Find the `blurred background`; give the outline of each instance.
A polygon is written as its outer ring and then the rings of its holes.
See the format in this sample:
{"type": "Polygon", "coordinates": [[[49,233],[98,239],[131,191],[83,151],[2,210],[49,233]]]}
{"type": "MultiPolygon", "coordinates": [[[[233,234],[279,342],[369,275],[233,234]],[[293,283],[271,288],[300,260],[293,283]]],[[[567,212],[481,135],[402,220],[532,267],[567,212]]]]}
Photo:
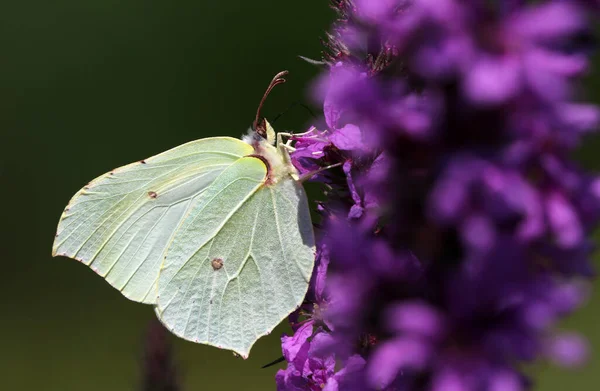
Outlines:
{"type": "MultiPolygon", "coordinates": [[[[297,58],[297,54],[320,59],[320,41],[333,17],[326,0],[287,2],[273,0],[179,1],[137,0],[19,0],[0,4],[0,154],[2,251],[1,255],[0,390],[140,390],[144,335],[154,316],[151,307],[130,302],[84,265],[70,259],[50,257],[56,224],[70,197],[89,180],[111,169],[150,156],[193,139],[219,135],[238,137],[251,125],[260,98],[272,76],[284,69],[290,70],[287,84],[274,90],[262,113],[270,119],[287,111],[275,124],[276,130],[303,130],[311,121],[310,115],[300,107],[285,111],[293,102],[308,103],[307,88],[320,69],[297,58]]],[[[283,324],[273,334],[258,341],[246,362],[227,352],[170,337],[183,390],[275,390],[274,375],[281,364],[263,370],[259,367],[281,356],[279,336],[289,329],[283,324]]],[[[569,373],[544,362],[526,369],[538,377],[537,390],[589,390],[600,384],[600,283],[584,309],[564,323],[564,328],[580,331],[590,339],[593,356],[587,366],[569,373]]],[[[600,169],[600,139],[590,139],[579,155],[586,167],[600,169]]],[[[586,84],[593,99],[600,102],[600,69],[586,84]]]]}

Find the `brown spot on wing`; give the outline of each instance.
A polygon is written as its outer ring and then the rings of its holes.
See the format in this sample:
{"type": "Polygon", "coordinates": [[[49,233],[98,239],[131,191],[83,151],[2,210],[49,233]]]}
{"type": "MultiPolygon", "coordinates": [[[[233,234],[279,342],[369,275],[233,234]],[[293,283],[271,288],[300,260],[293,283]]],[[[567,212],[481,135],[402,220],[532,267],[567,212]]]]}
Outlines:
{"type": "Polygon", "coordinates": [[[153,199],[156,199],[158,195],[157,193],[153,191],[149,191],[148,194],[149,197],[153,199]]]}
{"type": "Polygon", "coordinates": [[[220,258],[215,258],[211,261],[211,265],[214,271],[221,269],[223,266],[223,260],[220,258]]]}

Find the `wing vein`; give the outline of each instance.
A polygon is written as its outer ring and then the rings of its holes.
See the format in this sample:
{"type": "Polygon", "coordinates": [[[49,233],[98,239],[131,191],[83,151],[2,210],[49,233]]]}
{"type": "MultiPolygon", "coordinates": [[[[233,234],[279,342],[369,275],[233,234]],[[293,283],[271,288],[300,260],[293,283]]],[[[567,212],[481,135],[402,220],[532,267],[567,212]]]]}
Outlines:
{"type": "MultiPolygon", "coordinates": [[[[170,284],[175,275],[177,275],[182,269],[195,255],[199,251],[222,230],[225,225],[231,218],[250,197],[254,195],[256,191],[260,186],[260,181],[257,186],[245,197],[241,201],[237,203],[223,220],[216,230],[211,236],[207,238],[205,242],[201,244],[173,274],[170,279],[165,285],[166,286],[170,284]]],[[[245,177],[241,177],[232,181],[226,186],[222,189],[217,192],[212,198],[205,203],[200,211],[196,212],[196,215],[190,223],[188,223],[188,226],[193,224],[197,217],[201,215],[203,210],[220,194],[226,189],[233,184],[239,180],[244,179],[249,179],[254,180],[253,178],[245,177]]]]}

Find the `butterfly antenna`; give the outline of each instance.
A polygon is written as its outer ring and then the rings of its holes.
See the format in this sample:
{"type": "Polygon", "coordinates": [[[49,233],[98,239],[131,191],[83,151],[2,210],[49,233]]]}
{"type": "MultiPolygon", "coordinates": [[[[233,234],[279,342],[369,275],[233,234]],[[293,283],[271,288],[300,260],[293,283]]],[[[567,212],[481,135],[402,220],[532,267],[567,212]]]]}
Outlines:
{"type": "Polygon", "coordinates": [[[261,136],[265,139],[267,137],[266,126],[265,121],[261,119],[260,114],[261,110],[266,99],[275,86],[286,82],[284,77],[290,72],[286,71],[282,71],[275,75],[275,76],[270,83],[262,98],[258,107],[253,125],[254,130],[261,136]]]}

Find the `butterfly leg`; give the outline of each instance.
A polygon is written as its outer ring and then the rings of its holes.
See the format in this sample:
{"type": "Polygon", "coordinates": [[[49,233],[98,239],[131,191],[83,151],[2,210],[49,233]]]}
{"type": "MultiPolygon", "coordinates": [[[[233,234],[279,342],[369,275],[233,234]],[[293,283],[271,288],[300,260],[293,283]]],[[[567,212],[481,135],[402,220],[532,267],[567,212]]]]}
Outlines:
{"type": "Polygon", "coordinates": [[[279,132],[281,133],[277,133],[277,144],[280,148],[285,149],[288,153],[293,152],[297,149],[291,146],[292,139],[290,138],[295,135],[291,133],[279,132]],[[284,136],[289,138],[288,139],[284,144],[283,139],[284,136]]]}
{"type": "MultiPolygon", "coordinates": [[[[301,133],[293,133],[281,132],[277,133],[277,145],[281,145],[284,148],[291,152],[295,151],[295,148],[291,147],[292,137],[296,136],[296,137],[300,136],[300,137],[309,135],[317,129],[315,127],[311,127],[308,131],[301,133]],[[288,137],[287,142],[283,143],[283,137],[288,137]]],[[[317,133],[311,136],[315,137],[321,136],[317,133]]]]}

